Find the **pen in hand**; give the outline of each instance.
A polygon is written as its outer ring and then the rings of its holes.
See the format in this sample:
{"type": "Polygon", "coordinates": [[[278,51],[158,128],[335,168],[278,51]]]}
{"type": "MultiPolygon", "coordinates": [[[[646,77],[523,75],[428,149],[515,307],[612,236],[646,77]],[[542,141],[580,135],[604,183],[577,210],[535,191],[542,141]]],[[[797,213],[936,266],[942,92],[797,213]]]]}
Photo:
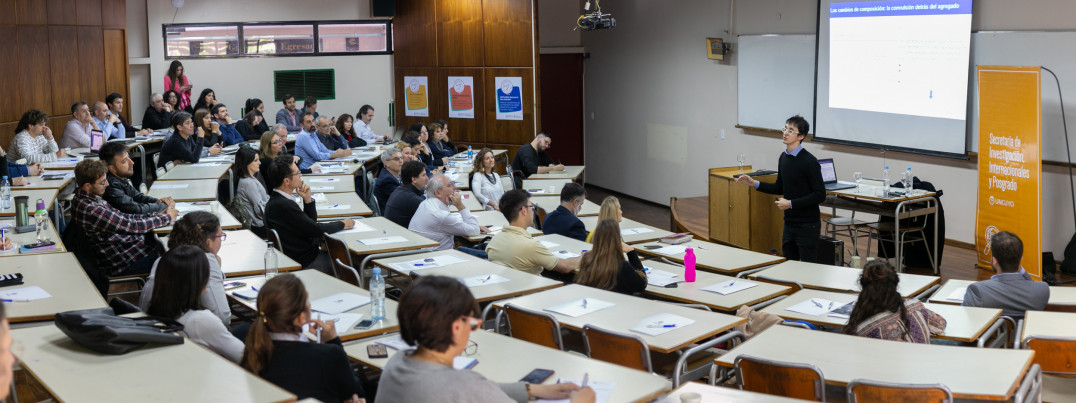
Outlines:
{"type": "Polygon", "coordinates": [[[589,373],[585,373],[582,381],[581,388],[586,388],[588,384],[589,378],[589,373]]]}

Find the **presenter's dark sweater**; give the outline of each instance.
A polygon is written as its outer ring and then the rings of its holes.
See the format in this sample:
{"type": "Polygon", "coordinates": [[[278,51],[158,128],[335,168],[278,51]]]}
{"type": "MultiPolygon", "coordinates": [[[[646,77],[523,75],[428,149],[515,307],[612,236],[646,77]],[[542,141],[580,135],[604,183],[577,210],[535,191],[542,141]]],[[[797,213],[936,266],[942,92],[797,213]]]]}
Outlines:
{"type": "Polygon", "coordinates": [[[349,360],[338,337],[323,344],[293,341],[273,340],[273,351],[269,364],[258,374],[264,379],[294,394],[300,399],[313,398],[323,402],[341,402],[357,394],[360,398],[365,396],[362,386],[352,371],[349,360]]]}
{"type": "Polygon", "coordinates": [[[821,174],[820,166],[816,157],[805,149],[801,149],[795,157],[783,151],[779,159],[777,180],[773,183],[759,182],[758,190],[766,193],[781,195],[791,202],[791,208],[784,212],[785,223],[798,224],[816,222],[820,220],[819,204],[825,200],[826,193],[821,174]]]}

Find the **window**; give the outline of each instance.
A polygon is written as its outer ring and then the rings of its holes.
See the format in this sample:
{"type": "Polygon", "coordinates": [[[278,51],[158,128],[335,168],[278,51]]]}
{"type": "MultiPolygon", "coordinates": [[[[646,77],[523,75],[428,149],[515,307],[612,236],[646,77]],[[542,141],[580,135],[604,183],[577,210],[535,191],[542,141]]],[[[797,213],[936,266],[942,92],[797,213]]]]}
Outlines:
{"type": "Polygon", "coordinates": [[[270,56],[301,56],[377,54],[392,54],[391,26],[389,21],[339,21],[317,22],[304,22],[215,23],[201,24],[164,24],[163,28],[167,59],[188,58],[263,57],[270,56]]]}

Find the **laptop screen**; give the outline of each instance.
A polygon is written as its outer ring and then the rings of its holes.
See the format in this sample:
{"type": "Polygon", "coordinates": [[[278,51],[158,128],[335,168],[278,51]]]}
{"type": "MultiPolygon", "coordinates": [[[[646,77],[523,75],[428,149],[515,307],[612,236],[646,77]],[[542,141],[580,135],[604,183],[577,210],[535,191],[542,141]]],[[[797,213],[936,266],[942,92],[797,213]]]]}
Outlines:
{"type": "Polygon", "coordinates": [[[102,131],[96,130],[92,130],[90,136],[90,150],[96,152],[100,151],[101,147],[103,146],[104,140],[104,135],[102,131]]]}
{"type": "Polygon", "coordinates": [[[835,171],[834,164],[832,159],[820,159],[819,161],[821,168],[821,172],[824,183],[832,183],[837,181],[837,177],[835,171]]]}

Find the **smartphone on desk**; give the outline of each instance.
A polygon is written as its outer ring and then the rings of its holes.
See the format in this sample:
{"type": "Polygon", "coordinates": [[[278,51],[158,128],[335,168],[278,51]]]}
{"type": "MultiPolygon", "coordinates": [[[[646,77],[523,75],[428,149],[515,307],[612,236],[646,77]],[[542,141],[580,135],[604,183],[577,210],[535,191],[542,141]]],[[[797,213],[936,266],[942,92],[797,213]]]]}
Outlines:
{"type": "Polygon", "coordinates": [[[364,319],[366,320],[361,320],[355,327],[354,325],[354,329],[365,330],[370,328],[376,323],[374,320],[368,319],[364,319]]]}
{"type": "Polygon", "coordinates": [[[526,382],[532,384],[541,384],[554,374],[554,370],[542,369],[535,369],[519,380],[522,382],[526,382]]]}

